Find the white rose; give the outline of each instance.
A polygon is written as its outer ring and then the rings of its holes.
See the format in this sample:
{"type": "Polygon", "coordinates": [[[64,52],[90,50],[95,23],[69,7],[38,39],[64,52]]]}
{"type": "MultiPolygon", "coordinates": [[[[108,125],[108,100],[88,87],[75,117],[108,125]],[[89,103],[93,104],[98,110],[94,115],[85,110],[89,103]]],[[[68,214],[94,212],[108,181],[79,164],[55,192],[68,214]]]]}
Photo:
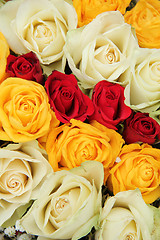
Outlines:
{"type": "Polygon", "coordinates": [[[132,108],[132,109],[137,110],[143,112],[150,112],[156,110],[160,105],[160,50],[158,49],[151,49],[143,48],[145,49],[140,49],[137,51],[135,51],[135,55],[133,63],[131,69],[132,75],[131,75],[129,83],[125,89],[125,95],[126,101],[125,99],[126,104],[132,108]]]}
{"type": "Polygon", "coordinates": [[[47,174],[53,172],[51,167],[46,158],[46,152],[40,149],[36,140],[30,142],[19,144],[10,144],[5,147],[0,149],[0,217],[0,225],[2,225],[14,212],[17,208],[24,204],[29,203],[30,200],[35,199],[39,196],[39,190],[42,184],[45,179],[47,174]]]}
{"type": "Polygon", "coordinates": [[[0,30],[4,35],[12,51],[18,54],[23,54],[27,52],[31,51],[35,52],[39,59],[41,63],[45,64],[49,64],[53,62],[57,61],[61,59],[63,55],[63,47],[65,43],[67,30],[71,29],[76,28],[77,24],[77,16],[74,7],[70,4],[63,0],[16,0],[14,1],[10,1],[0,8],[0,30]]]}
{"type": "Polygon", "coordinates": [[[50,239],[72,239],[76,240],[88,234],[91,230],[93,226],[97,226],[101,209],[101,204],[102,196],[101,189],[103,182],[104,173],[102,164],[93,160],[88,162],[84,162],[81,167],[76,167],[69,171],[65,170],[59,171],[49,176],[49,177],[42,187],[41,192],[41,197],[37,200],[34,203],[26,215],[21,219],[21,223],[23,227],[27,232],[35,235],[39,235],[39,239],[43,240],[50,239]]]}
{"type": "Polygon", "coordinates": [[[151,233],[152,237],[152,240],[159,240],[160,238],[160,207],[158,207],[158,208],[151,205],[149,205],[149,206],[153,212],[154,216],[154,225],[152,231],[152,235],[151,233]]]}
{"type": "Polygon", "coordinates": [[[103,210],[102,208],[101,221],[101,228],[96,232],[95,236],[95,240],[152,240],[151,235],[154,224],[153,211],[149,207],[144,201],[138,188],[135,190],[131,190],[117,193],[115,196],[107,198],[103,210]]]}
{"type": "Polygon", "coordinates": [[[132,54],[135,48],[138,48],[137,40],[134,37],[131,30],[131,26],[124,22],[123,15],[118,11],[109,11],[98,15],[93,21],[84,27],[79,28],[68,32],[67,35],[66,43],[64,47],[64,52],[63,65],[65,65],[66,58],[67,59],[69,66],[73,73],[78,79],[80,83],[83,88],[93,88],[95,84],[102,80],[106,79],[112,82],[119,82],[124,85],[129,81],[123,82],[122,74],[128,69],[132,60],[132,54]]]}

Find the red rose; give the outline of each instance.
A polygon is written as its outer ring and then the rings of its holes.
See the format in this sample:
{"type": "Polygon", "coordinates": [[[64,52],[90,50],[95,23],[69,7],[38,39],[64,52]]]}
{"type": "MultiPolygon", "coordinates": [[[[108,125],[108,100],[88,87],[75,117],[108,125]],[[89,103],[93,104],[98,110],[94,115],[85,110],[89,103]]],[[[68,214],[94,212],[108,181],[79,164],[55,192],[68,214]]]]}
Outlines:
{"type": "Polygon", "coordinates": [[[93,119],[97,120],[99,122],[109,128],[111,128],[117,130],[116,125],[118,124],[129,117],[132,111],[129,107],[124,104],[125,97],[124,96],[124,88],[118,84],[111,83],[105,80],[103,80],[96,84],[92,94],[92,100],[95,106],[95,111],[93,115],[91,116],[90,120],[93,119]]]}
{"type": "Polygon", "coordinates": [[[52,73],[47,79],[45,83],[46,90],[49,97],[49,101],[51,106],[55,112],[57,119],[63,123],[69,122],[72,118],[83,121],[94,112],[94,107],[92,102],[90,98],[81,91],[78,86],[77,81],[74,75],[71,74],[69,75],[64,74],[55,70],[52,73]]]}
{"type": "Polygon", "coordinates": [[[152,144],[156,141],[160,132],[160,126],[153,118],[149,117],[149,115],[148,113],[144,113],[138,112],[136,113],[132,113],[132,115],[125,121],[123,134],[123,138],[124,138],[126,143],[128,144],[137,142],[141,142],[145,143],[152,144]]]}
{"type": "Polygon", "coordinates": [[[11,77],[17,77],[29,80],[35,81],[41,84],[43,84],[43,75],[41,67],[39,61],[37,57],[33,52],[29,52],[29,53],[16,57],[16,56],[10,54],[7,59],[7,61],[6,72],[10,74],[11,77]]]}

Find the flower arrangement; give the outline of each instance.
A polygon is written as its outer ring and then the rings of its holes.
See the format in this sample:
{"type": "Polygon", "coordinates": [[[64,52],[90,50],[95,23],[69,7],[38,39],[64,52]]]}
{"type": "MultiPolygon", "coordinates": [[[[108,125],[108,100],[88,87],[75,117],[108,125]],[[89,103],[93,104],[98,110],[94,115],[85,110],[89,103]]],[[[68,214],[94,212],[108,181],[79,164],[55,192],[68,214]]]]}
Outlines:
{"type": "Polygon", "coordinates": [[[45,240],[55,239],[72,240],[82,239],[87,240],[159,240],[160,232],[160,122],[160,54],[159,39],[160,15],[160,0],[91,1],[75,0],[12,0],[10,1],[0,1],[0,227],[0,239],[30,240],[32,239],[45,240]]]}

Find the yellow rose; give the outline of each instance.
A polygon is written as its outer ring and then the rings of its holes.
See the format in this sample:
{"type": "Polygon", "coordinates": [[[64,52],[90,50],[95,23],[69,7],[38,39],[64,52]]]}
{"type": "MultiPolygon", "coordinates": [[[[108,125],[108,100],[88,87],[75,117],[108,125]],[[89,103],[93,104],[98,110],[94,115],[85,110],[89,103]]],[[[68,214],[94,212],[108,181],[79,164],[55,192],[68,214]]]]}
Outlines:
{"type": "Polygon", "coordinates": [[[44,149],[45,151],[46,147],[46,142],[49,134],[52,129],[54,129],[60,125],[60,121],[56,118],[55,112],[52,111],[51,114],[52,112],[52,118],[50,124],[50,126],[47,133],[41,137],[37,139],[40,147],[44,149]]]}
{"type": "Polygon", "coordinates": [[[99,123],[94,121],[89,124],[79,121],[81,120],[76,120],[72,119],[71,123],[65,124],[61,126],[50,131],[47,140],[46,145],[46,149],[48,156],[49,161],[54,170],[55,171],[63,169],[71,169],[75,167],[80,166],[82,162],[93,160],[101,162],[103,164],[105,172],[105,180],[107,179],[108,175],[109,168],[113,165],[121,149],[122,145],[124,141],[119,133],[112,129],[109,129],[99,123]]]}
{"type": "Polygon", "coordinates": [[[39,138],[44,135],[48,132],[52,115],[47,94],[46,93],[44,87],[36,82],[26,80],[18,78],[11,77],[2,82],[0,86],[0,136],[1,140],[4,140],[16,142],[24,142],[39,138]]]}
{"type": "Polygon", "coordinates": [[[127,23],[132,25],[135,29],[138,40],[140,47],[153,48],[160,48],[160,1],[158,0],[140,0],[132,10],[127,12],[124,16],[127,23]]]}
{"type": "Polygon", "coordinates": [[[131,144],[129,145],[125,145],[122,149],[116,164],[110,171],[110,175],[107,183],[110,190],[113,190],[114,195],[120,191],[133,190],[139,188],[142,194],[143,199],[147,203],[151,203],[155,201],[160,195],[160,185],[159,187],[160,181],[160,149],[152,148],[152,146],[145,144],[141,145],[137,144],[131,144]]]}
{"type": "Polygon", "coordinates": [[[8,44],[5,38],[1,32],[0,33],[0,84],[7,76],[7,74],[5,70],[6,70],[7,60],[7,58],[10,53],[8,44]]]}
{"type": "Polygon", "coordinates": [[[126,9],[129,5],[131,1],[132,0],[101,0],[103,1],[95,0],[73,0],[73,6],[75,7],[78,17],[78,26],[80,27],[87,24],[93,20],[98,14],[108,11],[113,11],[118,10],[123,14],[125,13],[126,9]]]}

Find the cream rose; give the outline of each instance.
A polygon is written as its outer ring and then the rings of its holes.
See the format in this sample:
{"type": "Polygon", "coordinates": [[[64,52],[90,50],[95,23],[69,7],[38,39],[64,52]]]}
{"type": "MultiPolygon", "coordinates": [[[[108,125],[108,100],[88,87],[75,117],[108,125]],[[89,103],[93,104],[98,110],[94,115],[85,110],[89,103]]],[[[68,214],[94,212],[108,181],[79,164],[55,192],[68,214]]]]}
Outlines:
{"type": "MultiPolygon", "coordinates": [[[[126,104],[132,108],[132,109],[137,110],[143,112],[149,112],[156,110],[160,105],[160,50],[158,49],[151,49],[143,48],[145,49],[140,49],[137,51],[135,51],[135,55],[133,63],[131,69],[132,74],[128,85],[125,89],[125,98],[126,104]]],[[[125,81],[125,76],[124,79],[125,81]]]]}
{"type": "Polygon", "coordinates": [[[134,240],[152,240],[151,235],[154,224],[153,212],[148,205],[146,205],[142,198],[140,191],[137,188],[136,190],[132,190],[124,192],[120,192],[112,197],[107,198],[101,216],[101,228],[96,232],[95,240],[134,240]]]}
{"type": "Polygon", "coordinates": [[[70,4],[63,0],[22,0],[8,1],[0,10],[0,30],[6,38],[10,47],[15,53],[20,54],[25,53],[31,51],[35,52],[39,59],[41,63],[45,64],[49,64],[53,62],[57,61],[61,59],[63,55],[63,48],[66,38],[66,34],[69,29],[76,28],[77,24],[77,16],[74,7],[70,4]]]}
{"type": "Polygon", "coordinates": [[[40,149],[36,140],[21,144],[10,144],[5,147],[0,149],[0,215],[4,217],[0,219],[0,226],[10,217],[11,217],[15,210],[22,205],[28,203],[32,199],[36,199],[39,195],[39,190],[47,175],[53,171],[50,165],[47,160],[47,155],[45,151],[40,149]]]}
{"type": "Polygon", "coordinates": [[[80,238],[86,235],[90,232],[93,226],[97,227],[99,216],[101,209],[101,195],[102,197],[101,189],[103,182],[103,165],[98,162],[89,161],[82,163],[81,167],[75,168],[69,171],[64,170],[56,172],[53,174],[51,174],[43,185],[41,189],[41,197],[37,200],[34,203],[30,209],[27,213],[21,220],[21,224],[26,231],[35,235],[39,235],[38,239],[44,240],[49,239],[71,239],[75,240],[80,238]]]}
{"type": "Polygon", "coordinates": [[[96,83],[102,80],[106,79],[112,82],[119,82],[125,85],[128,81],[124,82],[122,76],[129,67],[131,63],[132,57],[133,52],[138,46],[137,42],[133,35],[131,30],[131,26],[125,23],[122,14],[118,11],[109,11],[98,15],[93,21],[84,27],[79,28],[68,32],[67,35],[66,43],[64,47],[64,52],[63,65],[65,65],[66,59],[73,73],[78,79],[80,82],[80,84],[83,88],[88,89],[93,88],[96,83]]]}

